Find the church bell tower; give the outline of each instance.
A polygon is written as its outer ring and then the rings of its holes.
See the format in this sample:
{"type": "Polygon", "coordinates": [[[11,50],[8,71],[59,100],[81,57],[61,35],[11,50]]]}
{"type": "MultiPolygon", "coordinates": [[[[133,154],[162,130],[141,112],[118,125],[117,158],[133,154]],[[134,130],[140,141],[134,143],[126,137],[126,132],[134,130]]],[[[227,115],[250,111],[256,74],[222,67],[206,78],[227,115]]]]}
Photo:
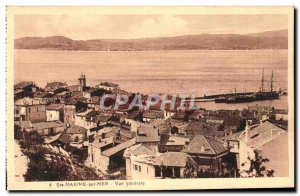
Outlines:
{"type": "Polygon", "coordinates": [[[79,87],[78,85],[78,90],[82,92],[82,90],[83,92],[86,87],[86,78],[84,74],[81,74],[80,78],[78,78],[78,83],[79,87]]]}

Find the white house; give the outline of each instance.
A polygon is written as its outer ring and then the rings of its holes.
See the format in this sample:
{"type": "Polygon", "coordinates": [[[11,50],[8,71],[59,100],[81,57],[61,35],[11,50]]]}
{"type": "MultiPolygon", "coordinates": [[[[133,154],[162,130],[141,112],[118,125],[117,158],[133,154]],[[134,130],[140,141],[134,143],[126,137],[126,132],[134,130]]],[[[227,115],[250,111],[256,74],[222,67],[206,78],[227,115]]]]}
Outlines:
{"type": "Polygon", "coordinates": [[[281,135],[286,133],[286,131],[267,121],[266,121],[261,124],[257,126],[251,127],[247,124],[245,130],[239,137],[239,153],[240,161],[239,159],[240,169],[240,175],[243,177],[247,177],[248,175],[245,171],[249,170],[251,162],[255,157],[255,151],[264,157],[261,158],[266,158],[273,164],[272,168],[270,167],[266,170],[272,170],[273,168],[275,172],[274,175],[279,173],[284,176],[289,174],[283,174],[281,166],[286,163],[288,158],[285,158],[288,154],[287,148],[288,142],[284,143],[285,142],[279,142],[280,146],[269,145],[277,140],[283,136],[281,135]],[[267,144],[271,148],[276,148],[279,150],[271,152],[277,152],[271,154],[281,154],[281,157],[275,157],[269,153],[270,149],[266,148],[267,144]],[[267,157],[264,155],[270,155],[267,157]]]}
{"type": "Polygon", "coordinates": [[[98,127],[97,126],[97,117],[96,113],[93,109],[89,109],[84,112],[80,113],[77,113],[75,116],[75,125],[77,125],[89,130],[92,128],[98,127]]]}
{"type": "Polygon", "coordinates": [[[99,135],[94,137],[94,141],[91,143],[89,143],[88,150],[88,159],[89,161],[94,167],[102,172],[108,172],[106,171],[107,169],[109,164],[109,160],[107,157],[103,157],[102,152],[109,148],[113,147],[114,140],[114,136],[109,137],[105,138],[103,136],[105,135],[99,135]]]}
{"type": "Polygon", "coordinates": [[[90,163],[92,163],[93,166],[100,171],[105,174],[109,171],[110,168],[114,168],[120,167],[124,164],[123,155],[125,149],[135,144],[135,138],[131,139],[119,144],[115,141],[115,137],[114,135],[107,137],[103,134],[99,135],[96,135],[93,142],[89,144],[88,151],[88,159],[90,163]]]}
{"type": "Polygon", "coordinates": [[[153,148],[147,147],[141,144],[138,144],[127,149],[124,153],[124,157],[126,161],[126,178],[134,180],[149,179],[174,178],[183,178],[184,174],[187,164],[189,156],[183,152],[173,152],[159,153],[153,148]]]}
{"type": "Polygon", "coordinates": [[[46,115],[47,121],[63,121],[64,119],[64,105],[62,104],[51,104],[47,106],[46,107],[46,115]]]}

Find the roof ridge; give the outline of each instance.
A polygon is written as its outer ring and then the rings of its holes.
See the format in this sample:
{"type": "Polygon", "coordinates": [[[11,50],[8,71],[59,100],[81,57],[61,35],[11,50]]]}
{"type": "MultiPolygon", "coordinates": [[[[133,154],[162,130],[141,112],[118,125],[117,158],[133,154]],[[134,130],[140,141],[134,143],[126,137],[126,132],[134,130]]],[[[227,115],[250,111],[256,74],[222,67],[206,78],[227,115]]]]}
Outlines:
{"type": "Polygon", "coordinates": [[[215,150],[214,150],[212,146],[208,140],[211,140],[207,138],[204,136],[203,136],[208,144],[211,148],[214,153],[217,154],[215,150]]]}

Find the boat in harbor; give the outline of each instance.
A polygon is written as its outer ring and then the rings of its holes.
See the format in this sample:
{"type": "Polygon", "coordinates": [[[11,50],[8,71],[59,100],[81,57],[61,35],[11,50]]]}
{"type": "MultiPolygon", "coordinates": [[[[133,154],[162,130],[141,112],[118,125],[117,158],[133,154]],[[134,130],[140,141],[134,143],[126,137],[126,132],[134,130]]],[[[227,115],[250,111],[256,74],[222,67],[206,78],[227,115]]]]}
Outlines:
{"type": "Polygon", "coordinates": [[[215,101],[217,103],[245,103],[254,101],[254,96],[252,95],[235,95],[237,96],[222,97],[216,98],[215,101]]]}
{"type": "Polygon", "coordinates": [[[270,91],[266,91],[264,88],[264,69],[263,71],[260,90],[261,91],[249,93],[236,93],[236,90],[234,94],[222,95],[219,96],[215,95],[214,96],[215,103],[244,103],[256,101],[266,100],[270,100],[279,99],[280,97],[280,91],[274,91],[273,89],[274,77],[273,70],[272,72],[270,86],[270,91]]]}

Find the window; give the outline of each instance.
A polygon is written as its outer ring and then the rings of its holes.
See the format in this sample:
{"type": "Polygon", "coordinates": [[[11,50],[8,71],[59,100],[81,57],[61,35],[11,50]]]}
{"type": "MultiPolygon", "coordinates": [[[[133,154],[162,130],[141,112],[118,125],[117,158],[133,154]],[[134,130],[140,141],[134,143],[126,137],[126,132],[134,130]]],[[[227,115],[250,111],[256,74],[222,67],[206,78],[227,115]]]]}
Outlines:
{"type": "Polygon", "coordinates": [[[54,128],[49,128],[48,131],[49,136],[50,135],[54,135],[54,128]]]}
{"type": "Polygon", "coordinates": [[[15,110],[15,114],[19,114],[19,110],[15,110]]]}
{"type": "Polygon", "coordinates": [[[31,109],[32,108],[28,108],[28,113],[30,113],[31,109]]]}
{"type": "Polygon", "coordinates": [[[135,165],[133,165],[133,169],[136,171],[142,172],[141,171],[141,166],[135,165]]]}
{"type": "Polygon", "coordinates": [[[161,177],[161,168],[159,166],[155,166],[155,177],[161,177]]]}

